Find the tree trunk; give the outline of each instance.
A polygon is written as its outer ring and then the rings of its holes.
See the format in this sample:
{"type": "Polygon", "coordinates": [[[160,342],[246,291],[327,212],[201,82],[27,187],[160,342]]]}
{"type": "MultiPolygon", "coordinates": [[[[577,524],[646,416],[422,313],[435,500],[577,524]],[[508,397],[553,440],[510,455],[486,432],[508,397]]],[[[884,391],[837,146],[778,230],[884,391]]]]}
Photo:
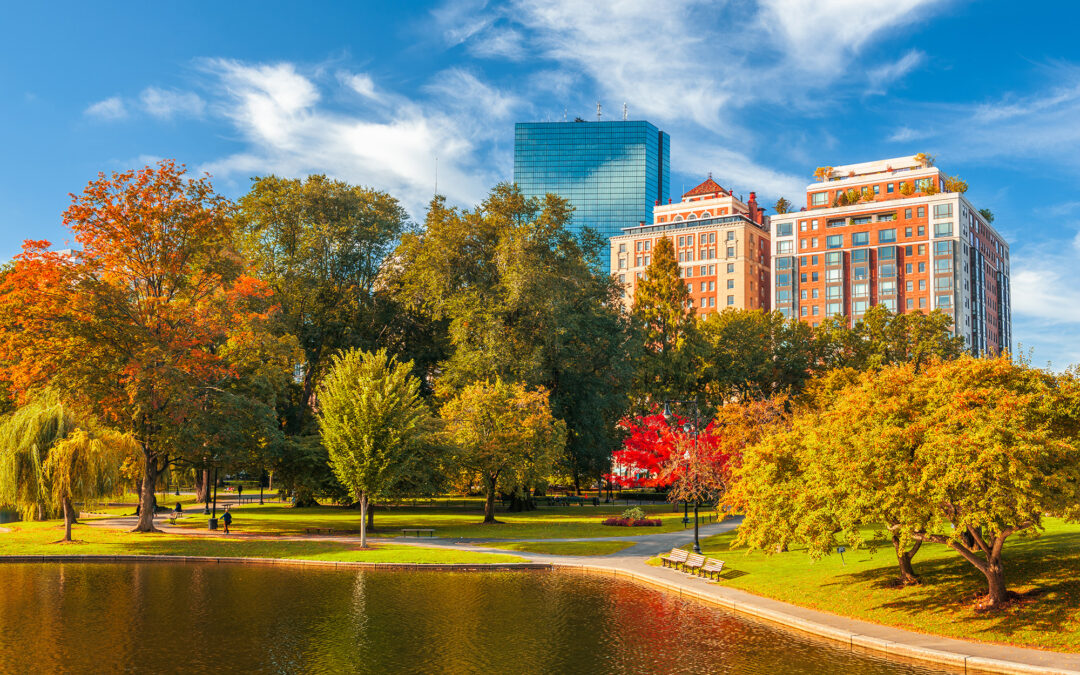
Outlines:
{"type": "Polygon", "coordinates": [[[485,476],[485,485],[486,491],[484,517],[483,524],[493,524],[498,522],[495,518],[495,493],[497,477],[493,476],[485,476]]]}
{"type": "Polygon", "coordinates": [[[360,499],[361,515],[361,540],[360,544],[361,548],[366,548],[367,526],[367,522],[368,502],[366,494],[362,494],[360,499]]]}
{"type": "Polygon", "coordinates": [[[203,469],[201,475],[196,474],[195,488],[196,496],[196,502],[208,502],[209,478],[209,469],[203,469]]]}
{"type": "Polygon", "coordinates": [[[144,472],[140,492],[140,507],[139,520],[133,532],[159,532],[154,526],[153,520],[155,513],[155,497],[154,493],[157,474],[156,458],[151,452],[144,450],[144,472]]]}
{"type": "Polygon", "coordinates": [[[65,535],[63,541],[68,542],[72,542],[72,526],[77,520],[74,508],[69,498],[65,497],[62,502],[65,524],[65,535]]]}
{"type": "Polygon", "coordinates": [[[919,584],[920,580],[913,570],[912,559],[921,546],[921,542],[916,541],[911,549],[906,551],[901,548],[900,536],[896,535],[892,535],[892,541],[899,565],[900,573],[899,581],[903,585],[908,585],[919,584]]]}
{"type": "Polygon", "coordinates": [[[1000,556],[993,557],[982,571],[988,580],[988,595],[990,607],[997,608],[1002,606],[1009,601],[1009,594],[1006,586],[1003,563],[1000,556]]]}
{"type": "Polygon", "coordinates": [[[367,528],[373,531],[375,530],[374,523],[374,510],[373,505],[368,501],[367,508],[367,512],[366,516],[367,524],[367,528]]]}

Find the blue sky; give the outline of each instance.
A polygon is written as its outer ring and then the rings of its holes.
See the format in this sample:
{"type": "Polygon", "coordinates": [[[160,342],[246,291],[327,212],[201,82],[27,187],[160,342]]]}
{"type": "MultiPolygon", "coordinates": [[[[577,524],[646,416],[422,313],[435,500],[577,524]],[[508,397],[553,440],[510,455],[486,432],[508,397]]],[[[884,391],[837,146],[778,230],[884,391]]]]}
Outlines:
{"type": "Polygon", "coordinates": [[[914,0],[550,1],[389,3],[22,3],[5,5],[0,65],[0,260],[14,255],[25,238],[66,241],[59,214],[97,172],[133,168],[168,156],[212,175],[219,190],[233,197],[243,194],[252,175],[321,173],[390,191],[419,219],[434,187],[435,157],[439,157],[439,190],[455,203],[474,204],[494,182],[512,178],[513,122],[595,116],[596,101],[615,117],[626,102],[631,119],[648,119],[671,134],[672,197],[710,173],[722,184],[772,203],[781,194],[798,203],[815,167],[929,152],[946,172],[968,180],[971,201],[996,213],[995,225],[1012,246],[1015,346],[1058,368],[1080,361],[1080,285],[1073,280],[1080,256],[1080,48],[1074,38],[1080,7],[1070,2],[1032,3],[1021,8],[1007,1],[914,0]]]}

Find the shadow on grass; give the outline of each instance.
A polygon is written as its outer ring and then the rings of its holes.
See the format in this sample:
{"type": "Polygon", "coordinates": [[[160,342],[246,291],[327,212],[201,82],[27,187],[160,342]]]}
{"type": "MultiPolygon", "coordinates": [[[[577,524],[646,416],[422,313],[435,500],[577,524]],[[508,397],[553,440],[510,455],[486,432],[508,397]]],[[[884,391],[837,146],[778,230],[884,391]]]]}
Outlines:
{"type": "Polygon", "coordinates": [[[1010,636],[1020,633],[1059,633],[1080,614],[1080,578],[1076,573],[1080,559],[1080,533],[1052,533],[1033,539],[1017,539],[1007,542],[1004,555],[1006,582],[1009,589],[1020,594],[1020,598],[999,611],[974,612],[975,601],[987,593],[987,582],[981,572],[953,551],[941,551],[931,558],[914,558],[914,568],[923,583],[915,586],[898,587],[894,584],[899,572],[894,564],[840,576],[825,584],[848,590],[852,582],[887,592],[890,599],[879,604],[879,608],[895,610],[914,616],[930,613],[948,616],[950,621],[966,625],[971,634],[989,633],[1010,636]]]}

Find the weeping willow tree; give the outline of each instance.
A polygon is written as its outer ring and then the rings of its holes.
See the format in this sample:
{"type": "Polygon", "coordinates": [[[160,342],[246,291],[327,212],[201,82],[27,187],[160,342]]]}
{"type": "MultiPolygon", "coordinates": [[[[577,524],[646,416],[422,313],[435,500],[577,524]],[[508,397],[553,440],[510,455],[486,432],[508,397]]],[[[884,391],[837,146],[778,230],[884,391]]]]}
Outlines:
{"type": "Polygon", "coordinates": [[[127,458],[137,456],[138,446],[131,437],[99,425],[91,418],[63,403],[55,394],[48,393],[19,408],[0,423],[0,502],[14,506],[25,519],[46,519],[62,513],[65,523],[64,541],[71,541],[71,528],[76,520],[75,501],[90,505],[102,497],[119,492],[121,484],[121,467],[127,458]]]}

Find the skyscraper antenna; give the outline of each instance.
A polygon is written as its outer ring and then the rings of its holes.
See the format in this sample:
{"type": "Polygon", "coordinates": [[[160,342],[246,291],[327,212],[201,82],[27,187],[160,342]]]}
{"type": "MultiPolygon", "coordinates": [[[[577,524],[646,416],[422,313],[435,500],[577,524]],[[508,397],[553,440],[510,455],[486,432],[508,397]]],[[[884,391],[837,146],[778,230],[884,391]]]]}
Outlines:
{"type": "Polygon", "coordinates": [[[628,117],[628,107],[626,102],[624,102],[623,107],[623,121],[627,121],[628,117]]]}
{"type": "Polygon", "coordinates": [[[602,116],[602,109],[601,104],[598,100],[597,105],[597,117],[598,121],[600,121],[602,116]]]}

